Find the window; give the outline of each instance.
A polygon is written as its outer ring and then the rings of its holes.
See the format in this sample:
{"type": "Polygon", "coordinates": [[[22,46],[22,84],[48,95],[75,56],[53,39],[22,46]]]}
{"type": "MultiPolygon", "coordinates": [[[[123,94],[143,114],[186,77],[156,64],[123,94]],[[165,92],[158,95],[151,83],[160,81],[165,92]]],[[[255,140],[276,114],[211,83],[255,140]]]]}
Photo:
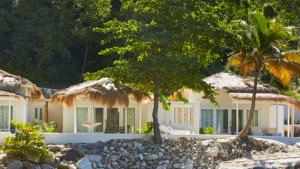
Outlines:
{"type": "Polygon", "coordinates": [[[43,108],[35,108],[34,111],[34,119],[36,119],[40,121],[43,121],[43,108]]]}
{"type": "Polygon", "coordinates": [[[87,123],[88,117],[88,108],[84,107],[77,107],[76,110],[76,124],[77,130],[75,131],[80,132],[86,132],[88,131],[87,127],[83,126],[84,123],[87,123]]]}
{"type": "MultiPolygon", "coordinates": [[[[259,127],[259,115],[258,110],[255,110],[252,121],[252,127],[259,127]]],[[[251,110],[247,110],[247,118],[248,118],[250,111],[251,110]]]]}
{"type": "Polygon", "coordinates": [[[192,117],[192,109],[189,107],[175,107],[174,110],[174,123],[179,124],[191,124],[192,120],[191,121],[192,117]]]}
{"type": "Polygon", "coordinates": [[[208,127],[213,127],[213,110],[211,109],[202,109],[201,112],[201,125],[200,125],[202,129],[204,129],[208,127]]]}
{"type": "Polygon", "coordinates": [[[9,131],[9,106],[0,106],[0,131],[9,131]]]}

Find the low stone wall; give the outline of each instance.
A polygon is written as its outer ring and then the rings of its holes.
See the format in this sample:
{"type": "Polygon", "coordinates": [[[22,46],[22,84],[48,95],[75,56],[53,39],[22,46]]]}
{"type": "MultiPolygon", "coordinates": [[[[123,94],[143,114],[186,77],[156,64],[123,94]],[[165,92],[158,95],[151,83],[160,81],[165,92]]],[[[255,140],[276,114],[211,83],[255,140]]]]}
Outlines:
{"type": "Polygon", "coordinates": [[[86,133],[44,133],[45,135],[46,143],[49,144],[57,144],[76,143],[93,143],[99,141],[105,142],[110,140],[113,139],[139,139],[143,138],[144,135],[136,134],[114,134],[86,133]]]}

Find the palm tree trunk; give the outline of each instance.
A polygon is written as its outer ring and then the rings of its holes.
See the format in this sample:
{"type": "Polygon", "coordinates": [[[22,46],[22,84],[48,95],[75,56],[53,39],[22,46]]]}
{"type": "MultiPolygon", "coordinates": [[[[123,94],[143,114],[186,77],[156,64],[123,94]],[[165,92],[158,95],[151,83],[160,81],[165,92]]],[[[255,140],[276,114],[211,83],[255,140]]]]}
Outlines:
{"type": "Polygon", "coordinates": [[[257,86],[259,73],[256,73],[254,81],[253,92],[251,105],[250,112],[248,117],[246,126],[244,127],[239,135],[240,138],[244,138],[248,136],[248,132],[251,127],[253,117],[255,110],[256,96],[257,90],[257,86]]]}
{"type": "Polygon", "coordinates": [[[154,137],[153,139],[156,144],[161,144],[162,141],[161,138],[159,127],[158,119],[158,115],[159,99],[159,93],[157,89],[155,89],[154,94],[154,105],[152,117],[153,117],[153,123],[154,137]]]}

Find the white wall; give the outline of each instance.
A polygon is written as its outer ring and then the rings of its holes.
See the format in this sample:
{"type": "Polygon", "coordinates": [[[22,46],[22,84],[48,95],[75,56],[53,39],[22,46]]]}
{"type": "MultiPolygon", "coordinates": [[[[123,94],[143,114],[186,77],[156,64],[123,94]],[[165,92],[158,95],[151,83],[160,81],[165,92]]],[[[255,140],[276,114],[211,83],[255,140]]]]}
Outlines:
{"type": "Polygon", "coordinates": [[[28,122],[33,122],[35,112],[35,108],[42,108],[43,110],[43,118],[45,118],[45,107],[46,101],[44,100],[31,100],[29,101],[28,114],[28,122]]]}
{"type": "Polygon", "coordinates": [[[58,102],[48,102],[48,122],[55,121],[58,126],[58,132],[62,132],[63,124],[63,106],[58,102]]]}

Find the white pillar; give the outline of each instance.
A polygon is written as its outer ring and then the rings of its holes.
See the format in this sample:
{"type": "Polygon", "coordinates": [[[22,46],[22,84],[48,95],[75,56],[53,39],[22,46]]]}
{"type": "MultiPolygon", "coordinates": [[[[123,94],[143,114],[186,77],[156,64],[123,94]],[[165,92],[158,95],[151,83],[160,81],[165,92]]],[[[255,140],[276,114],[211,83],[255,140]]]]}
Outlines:
{"type": "Polygon", "coordinates": [[[295,119],[295,109],[293,104],[292,109],[292,137],[294,137],[295,123],[294,125],[295,119]]]}
{"type": "Polygon", "coordinates": [[[276,136],[278,132],[278,103],[276,103],[276,136]]]}
{"type": "Polygon", "coordinates": [[[74,124],[74,133],[77,133],[77,118],[76,120],[77,116],[76,118],[77,114],[77,111],[76,106],[77,108],[76,103],[74,100],[74,120],[73,118],[74,122],[73,120],[74,124]]]}
{"type": "Polygon", "coordinates": [[[236,107],[236,133],[238,136],[239,128],[239,105],[237,102],[236,107]]]}
{"type": "MultiPolygon", "coordinates": [[[[141,129],[142,113],[141,104],[140,102],[139,105],[139,129],[141,129]]],[[[139,132],[139,134],[140,134],[140,133],[139,132]]]]}
{"type": "Polygon", "coordinates": [[[124,123],[125,129],[125,133],[127,134],[128,133],[127,129],[128,131],[127,126],[127,107],[122,110],[124,110],[123,114],[125,117],[125,125],[124,123]]]}
{"type": "Polygon", "coordinates": [[[9,100],[9,113],[8,118],[9,116],[8,123],[8,129],[10,132],[11,120],[11,100],[9,100]]]}
{"type": "Polygon", "coordinates": [[[216,109],[213,109],[213,127],[215,130],[216,132],[217,130],[217,116],[216,109]]]}
{"type": "Polygon", "coordinates": [[[290,135],[290,113],[291,109],[289,106],[288,111],[287,124],[287,137],[291,136],[290,135]]]}

